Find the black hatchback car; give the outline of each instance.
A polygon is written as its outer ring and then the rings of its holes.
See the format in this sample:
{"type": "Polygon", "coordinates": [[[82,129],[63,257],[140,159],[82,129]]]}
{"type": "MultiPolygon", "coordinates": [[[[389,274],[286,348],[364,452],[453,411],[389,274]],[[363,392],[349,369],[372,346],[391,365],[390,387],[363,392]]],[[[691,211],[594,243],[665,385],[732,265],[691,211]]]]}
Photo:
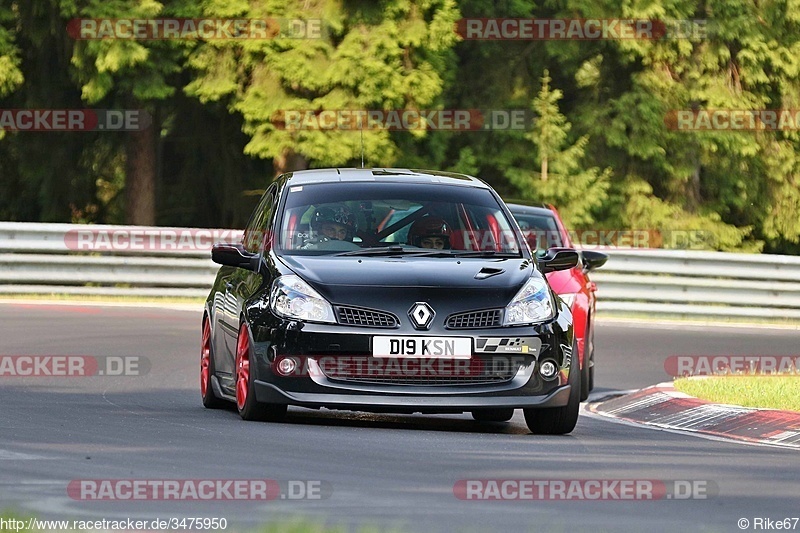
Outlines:
{"type": "Polygon", "coordinates": [[[497,193],[477,178],[459,174],[401,169],[330,169],[295,172],[281,176],[266,191],[249,221],[241,243],[214,245],[212,259],[222,265],[205,306],[202,328],[201,389],[203,404],[210,409],[234,402],[243,420],[279,420],[290,406],[396,413],[471,413],[477,421],[510,421],[515,409],[523,409],[527,425],[533,433],[555,434],[572,432],[578,418],[580,381],[570,309],[549,287],[542,273],[574,267],[580,258],[573,249],[552,249],[542,258],[533,257],[515,221],[497,193]]]}

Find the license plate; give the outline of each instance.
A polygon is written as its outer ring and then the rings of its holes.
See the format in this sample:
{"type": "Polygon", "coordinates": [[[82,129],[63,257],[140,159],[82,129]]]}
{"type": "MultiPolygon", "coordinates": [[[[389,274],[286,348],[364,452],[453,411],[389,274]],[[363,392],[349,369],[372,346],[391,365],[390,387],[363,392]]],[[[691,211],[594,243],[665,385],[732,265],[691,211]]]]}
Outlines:
{"type": "Polygon", "coordinates": [[[400,358],[404,357],[423,358],[435,358],[468,359],[472,356],[472,339],[465,337],[426,337],[404,336],[374,336],[372,345],[374,357],[385,357],[400,358]]]}

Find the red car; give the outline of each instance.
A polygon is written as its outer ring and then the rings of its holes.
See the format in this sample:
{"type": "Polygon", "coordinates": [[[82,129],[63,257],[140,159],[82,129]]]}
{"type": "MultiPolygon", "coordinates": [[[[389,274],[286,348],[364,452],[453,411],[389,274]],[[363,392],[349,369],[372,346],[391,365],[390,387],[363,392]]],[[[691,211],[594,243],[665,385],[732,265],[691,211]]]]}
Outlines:
{"type": "MultiPolygon", "coordinates": [[[[573,315],[575,335],[579,352],[581,372],[581,401],[586,400],[594,385],[594,334],[595,298],[596,284],[589,279],[588,273],[606,263],[608,256],[600,252],[589,250],[581,250],[582,263],[571,269],[547,273],[546,277],[553,290],[566,302],[570,305],[573,315]]],[[[542,253],[550,247],[574,247],[555,207],[549,205],[535,206],[527,206],[515,204],[507,204],[526,238],[533,253],[542,253]]]]}

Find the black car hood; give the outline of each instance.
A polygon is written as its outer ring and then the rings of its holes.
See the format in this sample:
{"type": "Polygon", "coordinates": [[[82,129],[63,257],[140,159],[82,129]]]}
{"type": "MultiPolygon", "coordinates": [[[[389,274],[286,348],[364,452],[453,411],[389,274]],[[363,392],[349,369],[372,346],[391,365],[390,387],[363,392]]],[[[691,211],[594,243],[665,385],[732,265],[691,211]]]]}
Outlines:
{"type": "Polygon", "coordinates": [[[346,304],[374,308],[385,308],[395,303],[404,308],[408,302],[423,301],[446,301],[464,309],[476,309],[506,306],[531,275],[541,276],[530,261],[524,258],[504,259],[397,257],[352,257],[282,256],[283,263],[310,284],[327,299],[335,304],[346,304]]]}

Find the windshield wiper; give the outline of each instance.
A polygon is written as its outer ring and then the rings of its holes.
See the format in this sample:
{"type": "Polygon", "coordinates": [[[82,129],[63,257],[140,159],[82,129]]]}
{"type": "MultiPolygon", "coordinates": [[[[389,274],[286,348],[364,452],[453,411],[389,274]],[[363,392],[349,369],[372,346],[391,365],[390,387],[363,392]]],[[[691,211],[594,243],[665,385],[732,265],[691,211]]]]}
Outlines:
{"type": "Polygon", "coordinates": [[[386,256],[409,255],[428,257],[449,257],[510,258],[515,258],[522,257],[518,254],[492,251],[465,251],[451,250],[429,249],[407,248],[395,245],[384,247],[375,247],[338,253],[334,254],[336,256],[386,256]]]}
{"type": "Polygon", "coordinates": [[[387,256],[404,255],[427,256],[432,256],[436,255],[443,256],[450,256],[450,252],[438,250],[406,248],[396,245],[385,247],[375,247],[338,253],[332,255],[339,256],[387,256]]]}
{"type": "Polygon", "coordinates": [[[456,257],[465,257],[508,258],[518,258],[522,256],[517,253],[502,252],[498,252],[491,250],[485,250],[483,251],[455,251],[452,255],[456,257]]]}

